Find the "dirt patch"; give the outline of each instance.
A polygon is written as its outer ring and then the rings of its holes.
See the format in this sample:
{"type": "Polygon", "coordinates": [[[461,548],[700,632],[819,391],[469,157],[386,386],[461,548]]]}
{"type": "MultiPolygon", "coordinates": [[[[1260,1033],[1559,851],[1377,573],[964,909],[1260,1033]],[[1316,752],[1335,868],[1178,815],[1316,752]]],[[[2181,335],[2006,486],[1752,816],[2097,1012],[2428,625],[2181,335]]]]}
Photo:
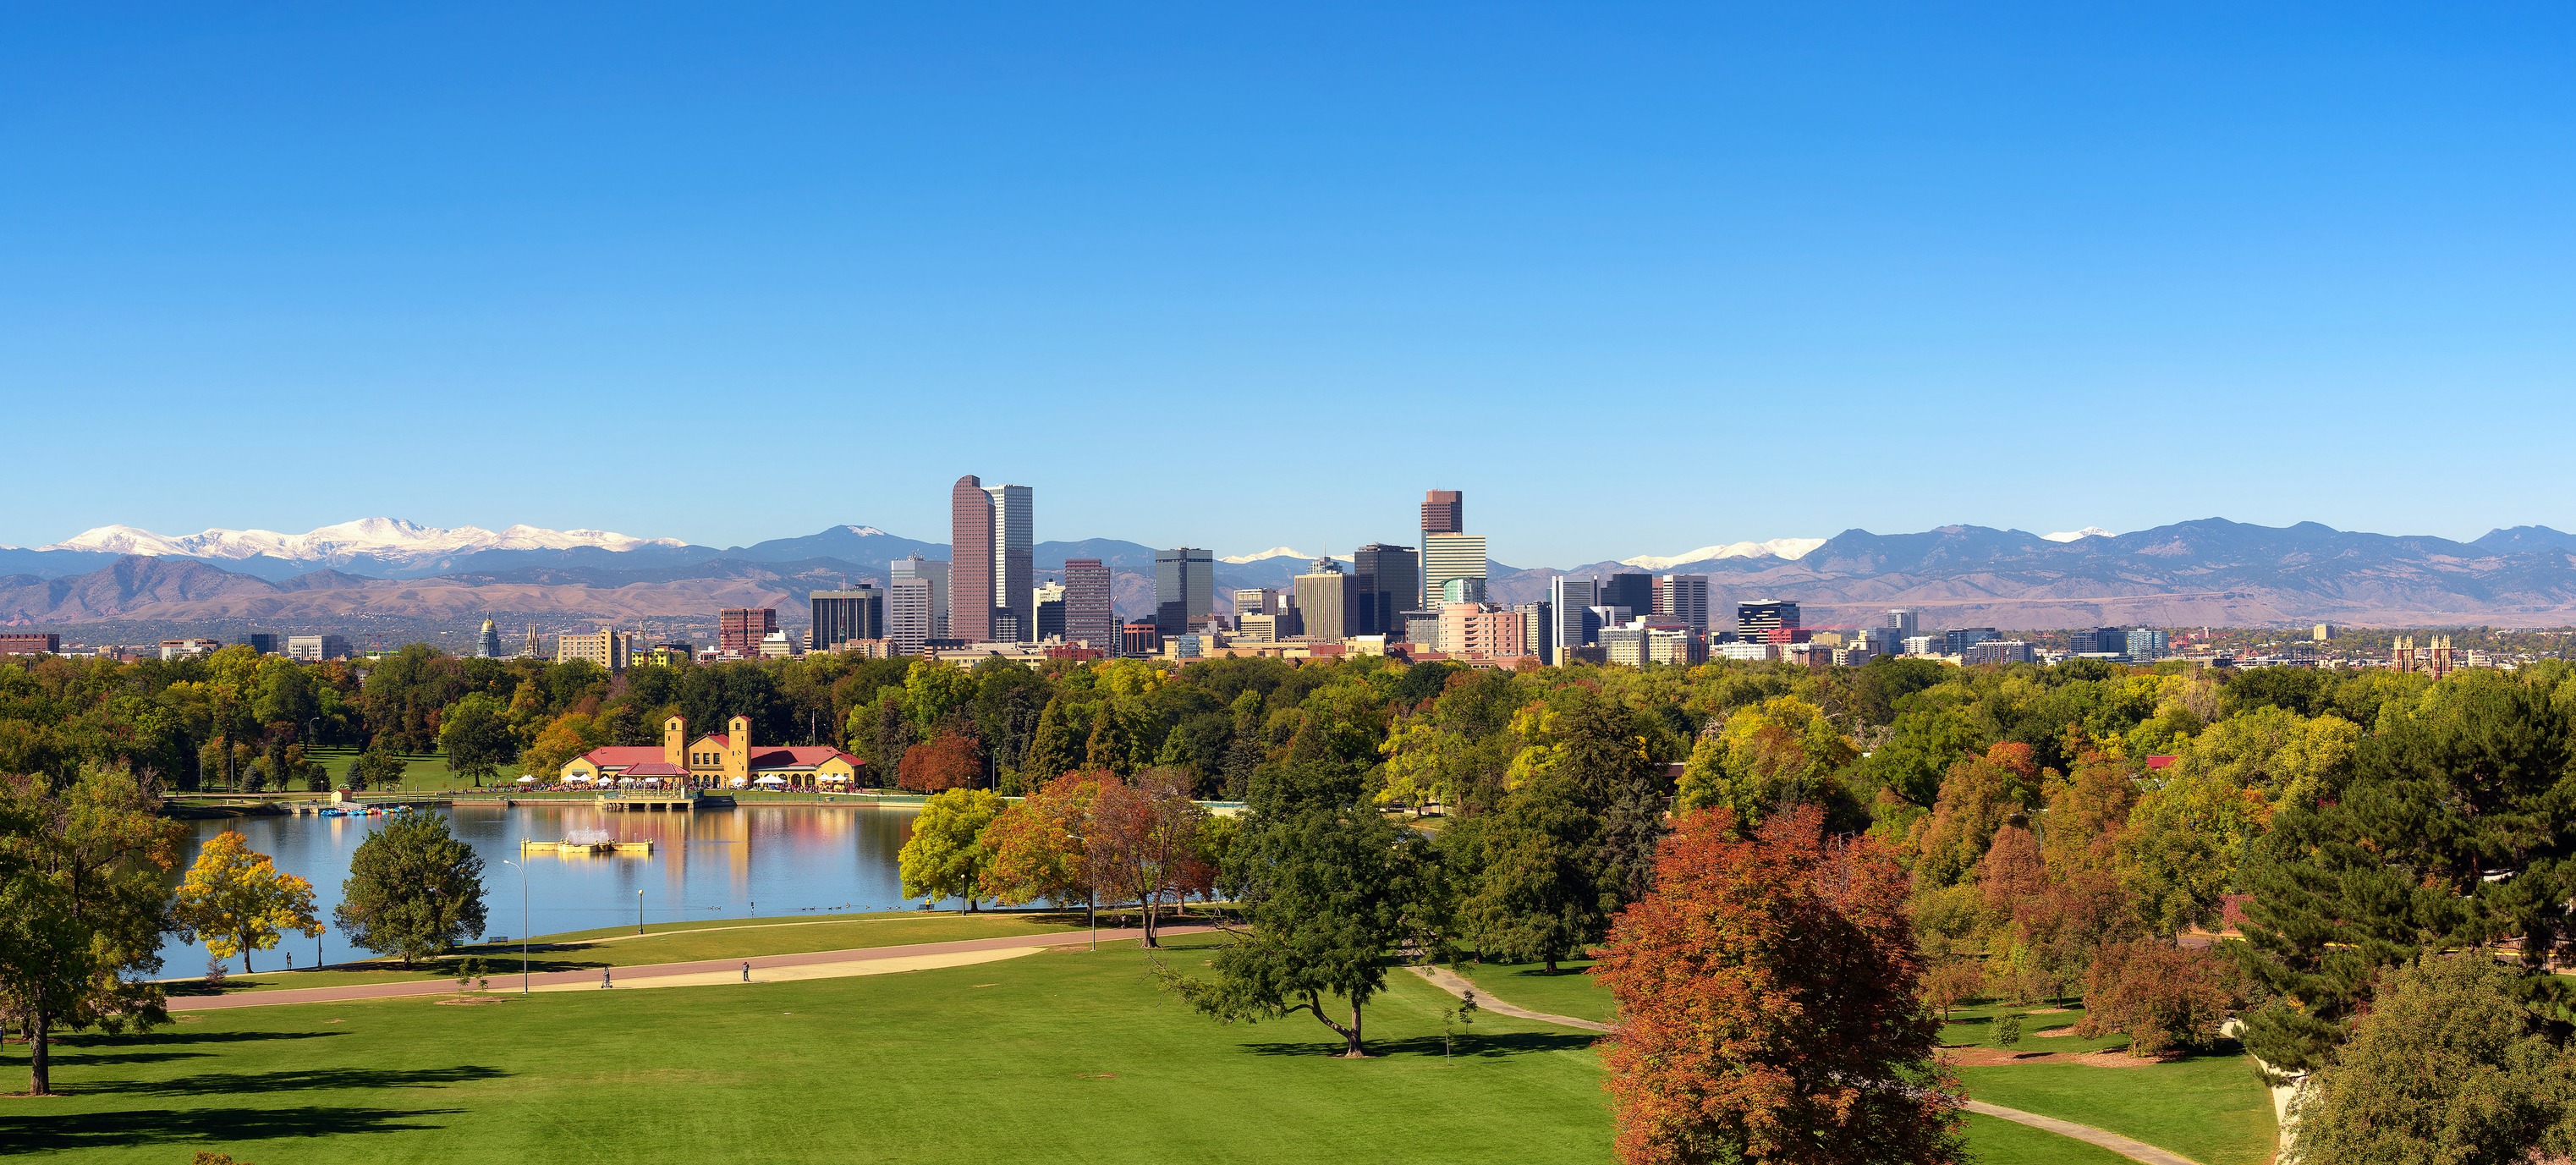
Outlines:
{"type": "Polygon", "coordinates": [[[2060,1014],[2069,1013],[2072,1009],[2064,1007],[2047,1007],[2043,1008],[2028,1009],[2024,1014],[2032,1015],[2049,1014],[2060,1014]]]}
{"type": "Polygon", "coordinates": [[[2034,1037],[2045,1038],[2050,1038],[2070,1036],[2074,1034],[2076,1029],[2073,1025],[2065,1025],[2040,1029],[2033,1033],[2034,1037]]]}
{"type": "Polygon", "coordinates": [[[504,999],[500,997],[478,996],[442,998],[436,1001],[439,1005],[462,1006],[472,1006],[504,1003],[504,999]]]}
{"type": "Polygon", "coordinates": [[[1951,1064],[1962,1067],[1975,1067],[2050,1064],[2074,1064],[2106,1068],[2138,1068],[2160,1063],[2158,1059],[2134,1057],[2122,1052],[2052,1053],[2030,1052],[2014,1052],[1982,1046],[1948,1046],[1941,1049],[1941,1055],[1951,1064]]]}
{"type": "Polygon", "coordinates": [[[1078,1079],[1091,1080],[1102,1080],[1115,1079],[1117,1074],[1105,1072],[1076,1073],[1078,1079]]]}

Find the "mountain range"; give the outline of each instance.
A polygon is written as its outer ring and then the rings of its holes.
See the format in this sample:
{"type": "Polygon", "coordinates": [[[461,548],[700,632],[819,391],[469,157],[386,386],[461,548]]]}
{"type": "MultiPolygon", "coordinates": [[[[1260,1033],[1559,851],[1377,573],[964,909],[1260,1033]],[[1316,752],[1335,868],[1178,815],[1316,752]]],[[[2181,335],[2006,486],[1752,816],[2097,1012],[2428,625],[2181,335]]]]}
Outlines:
{"type": "MultiPolygon", "coordinates": [[[[1560,568],[1489,565],[1489,597],[1501,603],[1535,601],[1554,577],[1642,571],[1710,574],[1720,624],[1740,599],[1798,599],[1812,627],[1873,621],[1889,605],[1920,609],[1924,626],[2068,627],[2093,624],[2290,625],[2322,620],[2363,625],[2576,624],[2576,537],[2541,525],[2497,529],[2471,542],[2341,531],[2315,523],[2273,528],[2210,518],[2117,535],[2097,528],[2048,535],[1965,525],[1891,536],[1855,529],[1831,537],[1714,544],[1678,555],[1643,555],[1560,568]]],[[[369,518],[296,535],[223,529],[176,537],[112,525],[37,549],[0,548],[0,624],[20,626],[126,621],[248,621],[311,626],[352,619],[469,619],[501,613],[525,622],[703,618],[719,607],[773,605],[799,623],[804,591],[885,576],[887,563],[912,553],[945,560],[949,548],[862,525],[836,525],[810,535],[721,548],[597,531],[443,529],[369,518]]],[[[1154,549],[1132,541],[1096,539],[1039,543],[1033,550],[1040,578],[1056,575],[1066,558],[1098,557],[1113,570],[1115,605],[1131,617],[1151,610],[1154,549]]],[[[1232,587],[1286,587],[1312,560],[1285,546],[1216,562],[1220,609],[1232,587]]]]}

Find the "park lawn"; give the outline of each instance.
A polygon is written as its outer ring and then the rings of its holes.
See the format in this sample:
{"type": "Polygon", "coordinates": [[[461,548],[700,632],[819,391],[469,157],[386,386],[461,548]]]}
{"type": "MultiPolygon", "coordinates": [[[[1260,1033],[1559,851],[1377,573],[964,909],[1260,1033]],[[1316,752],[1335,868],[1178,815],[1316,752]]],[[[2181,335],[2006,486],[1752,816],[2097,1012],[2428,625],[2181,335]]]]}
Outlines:
{"type": "Polygon", "coordinates": [[[2018,1013],[2024,1015],[2022,1040],[2010,1050],[2021,1053],[2076,1053],[2124,1049],[2130,1043],[2126,1035],[2114,1033],[2089,1038],[2076,1036],[2070,1031],[2060,1035],[2042,1036],[2037,1033],[2056,1028],[2072,1028],[2084,1018],[2085,1010],[2080,1002],[2062,1005],[2062,1010],[2041,1011],[2049,1005],[1988,1003],[1953,1008],[1939,1038],[1944,1045],[1968,1045],[1997,1046],[1994,1023],[2006,1014],[2018,1013]]]}
{"type": "MultiPolygon", "coordinates": [[[[406,754],[403,759],[408,763],[399,792],[453,791],[475,788],[473,782],[457,776],[448,766],[444,754],[406,754]]],[[[325,767],[335,788],[343,786],[349,769],[359,754],[355,748],[325,746],[310,751],[311,758],[325,767]]],[[[516,762],[501,767],[498,774],[486,781],[483,787],[492,788],[511,785],[521,773],[516,762]]],[[[396,791],[372,789],[368,791],[396,791]]]]}
{"type": "Polygon", "coordinates": [[[1973,1161],[1980,1165],[2132,1165],[2129,1158],[2052,1132],[1993,1117],[1968,1112],[1966,1119],[1966,1134],[1973,1161]]]}
{"type": "MultiPolygon", "coordinates": [[[[1007,936],[1053,934],[1079,929],[1079,916],[1022,913],[958,915],[953,913],[893,912],[822,920],[749,919],[697,924],[657,924],[635,938],[632,928],[536,938],[530,970],[544,972],[865,948],[1007,936]]],[[[518,972],[520,948],[515,944],[477,944],[410,970],[384,965],[227,976],[224,993],[453,978],[462,959],[471,956],[485,957],[492,977],[518,972]]],[[[172,994],[202,994],[202,979],[170,983],[172,994]]],[[[1112,930],[1104,933],[1114,938],[1133,934],[1112,930]]]]}
{"type": "MultiPolygon", "coordinates": [[[[1961,1068],[1960,1074],[1973,1098],[2109,1130],[2180,1153],[2208,1165],[2258,1165],[2269,1160],[2278,1140],[2269,1094],[2257,1079],[2250,1060],[2234,1055],[2211,1055],[2119,1068],[2063,1063],[1961,1068]]],[[[2024,1038],[2010,1050],[2024,1054],[2118,1051],[2128,1046],[2126,1035],[2038,1037],[2037,1031],[2076,1024],[2085,1014],[2079,1002],[2062,1011],[2030,1015],[2041,1006],[1987,1002],[1953,1009],[1940,1037],[1944,1045],[1996,1046],[1993,1024],[2003,1013],[2024,1014],[2024,1038]]]]}
{"type": "Polygon", "coordinates": [[[1476,984],[1480,992],[1489,992],[1494,998],[1525,1009],[1606,1023],[1614,1020],[1615,1004],[1609,991],[1587,972],[1594,964],[1584,959],[1559,960],[1559,972],[1548,974],[1543,963],[1516,964],[1460,963],[1453,968],[1476,984]]]}
{"type": "MultiPolygon", "coordinates": [[[[1490,1015],[1447,1057],[1438,1036],[1447,995],[1401,972],[1367,1011],[1372,1059],[1336,1059],[1339,1040],[1306,1016],[1227,1026],[1193,1013],[1158,986],[1146,955],[1130,948],[1056,951],[968,967],[861,978],[750,985],[548,994],[466,1006],[413,999],[200,1012],[147,1037],[77,1037],[60,1046],[56,1080],[72,1097],[0,1102],[0,1146],[44,1160],[163,1163],[204,1149],[267,1165],[319,1162],[614,1162],[707,1160],[781,1162],[1301,1162],[1608,1161],[1611,1121],[1590,1036],[1490,1015]]],[[[24,1080],[25,1048],[0,1049],[0,1075],[24,1080]]],[[[1174,947],[1165,964],[1195,972],[1203,953],[1174,947]]]]}
{"type": "Polygon", "coordinates": [[[2179,1153],[2205,1165],[2261,1165],[2271,1159],[2278,1140],[2269,1093],[2257,1078],[2252,1059],[2239,1055],[2207,1055],[2131,1068],[2097,1067],[2079,1064],[2041,1064],[1962,1068],[1959,1073],[1971,1096],[1979,1100],[2106,1129],[2179,1153]]]}

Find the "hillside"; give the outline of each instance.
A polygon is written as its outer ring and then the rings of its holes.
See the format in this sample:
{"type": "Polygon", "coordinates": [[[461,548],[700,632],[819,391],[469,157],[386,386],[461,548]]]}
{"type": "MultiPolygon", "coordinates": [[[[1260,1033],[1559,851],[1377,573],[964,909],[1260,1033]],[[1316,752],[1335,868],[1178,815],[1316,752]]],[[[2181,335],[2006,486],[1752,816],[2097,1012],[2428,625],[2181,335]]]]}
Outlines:
{"type": "MultiPolygon", "coordinates": [[[[1722,556],[1672,564],[1665,570],[1711,575],[1713,603],[1724,613],[1737,601],[1776,597],[1801,601],[1814,627],[1873,622],[1890,605],[1918,608],[1926,626],[2062,627],[2093,624],[2292,625],[2324,620],[2355,625],[2576,624],[2576,538],[2545,527],[2504,528],[2472,542],[2340,531],[2312,522],[2277,529],[2212,518],[2130,533],[2056,539],[2019,531],[1961,525],[1892,536],[1851,529],[1819,543],[1799,539],[1795,558],[1725,546],[1722,556]]],[[[800,623],[805,591],[887,576],[887,562],[906,553],[946,557],[947,546],[904,539],[867,527],[841,526],[814,535],[722,550],[642,541],[625,551],[596,546],[484,549],[459,556],[448,571],[429,577],[369,578],[347,568],[283,570],[287,562],[260,555],[226,562],[52,549],[14,555],[79,556],[53,577],[32,571],[0,578],[0,623],[18,626],[126,621],[261,620],[307,624],[335,619],[463,619],[488,613],[563,620],[703,619],[722,606],[777,606],[786,621],[800,623]]],[[[1039,579],[1057,578],[1068,557],[1098,557],[1112,567],[1117,610],[1130,618],[1152,610],[1153,550],[1129,541],[1039,543],[1034,554],[1039,579]]],[[[1558,574],[1603,576],[1642,568],[1606,560],[1565,570],[1494,567],[1490,595],[1502,603],[1533,601],[1558,574]]],[[[1286,586],[1307,560],[1282,556],[1215,566],[1220,610],[1233,586],[1286,586]]]]}

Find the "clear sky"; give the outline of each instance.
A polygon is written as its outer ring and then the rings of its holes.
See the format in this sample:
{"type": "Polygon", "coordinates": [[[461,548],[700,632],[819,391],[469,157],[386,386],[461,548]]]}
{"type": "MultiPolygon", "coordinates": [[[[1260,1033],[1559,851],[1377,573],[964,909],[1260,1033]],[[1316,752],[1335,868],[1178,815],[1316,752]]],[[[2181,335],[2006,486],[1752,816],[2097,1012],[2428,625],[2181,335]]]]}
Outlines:
{"type": "Polygon", "coordinates": [[[944,540],[949,483],[962,472],[1036,487],[1040,538],[1113,537],[1241,550],[1408,539],[1423,488],[1457,488],[1503,562],[1561,564],[1751,539],[1973,523],[2046,531],[2209,517],[2463,537],[2526,521],[2576,529],[2576,9],[2566,5],[1595,5],[923,4],[763,6],[11,5],[0,41],[0,383],[9,436],[0,543],[35,546],[101,523],[289,530],[378,514],[442,525],[593,527],[727,545],[853,522],[944,540]]]}

